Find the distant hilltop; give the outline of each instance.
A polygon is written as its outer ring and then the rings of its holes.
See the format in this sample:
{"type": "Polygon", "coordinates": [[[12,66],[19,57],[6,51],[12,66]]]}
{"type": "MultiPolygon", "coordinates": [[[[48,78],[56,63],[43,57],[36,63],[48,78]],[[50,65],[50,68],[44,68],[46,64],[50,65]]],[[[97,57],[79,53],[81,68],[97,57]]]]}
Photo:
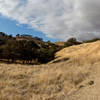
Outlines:
{"type": "Polygon", "coordinates": [[[43,41],[42,38],[36,37],[32,37],[31,35],[23,34],[24,35],[17,34],[14,38],[12,35],[8,35],[2,32],[0,32],[0,59],[4,61],[13,62],[13,63],[15,62],[30,63],[28,64],[32,63],[36,64],[45,63],[46,63],[54,59],[55,52],[56,52],[61,49],[61,47],[49,41],[47,42],[43,41]]]}
{"type": "Polygon", "coordinates": [[[19,63],[36,64],[47,63],[51,61],[56,59],[55,55],[56,53],[57,52],[64,48],[76,45],[80,45],[84,43],[94,42],[95,41],[100,40],[100,39],[97,38],[95,39],[84,41],[80,41],[82,42],[78,41],[75,37],[74,39],[73,37],[64,42],[59,41],[54,43],[49,41],[43,41],[43,39],[38,37],[34,37],[30,35],[24,34],[23,35],[17,34],[15,37],[11,35],[8,35],[2,32],[0,32],[0,60],[3,61],[14,63],[19,63]]]}

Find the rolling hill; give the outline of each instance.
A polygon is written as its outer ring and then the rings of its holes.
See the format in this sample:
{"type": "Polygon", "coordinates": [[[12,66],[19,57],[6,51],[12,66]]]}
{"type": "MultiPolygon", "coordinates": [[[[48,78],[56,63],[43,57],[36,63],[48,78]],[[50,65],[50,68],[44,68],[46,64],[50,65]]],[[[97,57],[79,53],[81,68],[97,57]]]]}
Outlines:
{"type": "Polygon", "coordinates": [[[60,51],[57,52],[55,56],[57,57],[52,61],[47,64],[35,65],[28,65],[12,64],[8,64],[0,63],[0,100],[99,100],[100,96],[99,97],[100,91],[100,41],[96,41],[96,42],[80,44],[80,45],[73,46],[65,48],[60,51]]]}

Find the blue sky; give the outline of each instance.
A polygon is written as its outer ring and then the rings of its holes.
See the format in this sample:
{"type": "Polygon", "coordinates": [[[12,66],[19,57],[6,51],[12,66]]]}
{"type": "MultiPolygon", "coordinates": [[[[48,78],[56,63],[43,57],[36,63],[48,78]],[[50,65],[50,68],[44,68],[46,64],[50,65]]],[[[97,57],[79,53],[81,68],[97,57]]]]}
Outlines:
{"type": "Polygon", "coordinates": [[[3,32],[7,34],[12,34],[10,35],[16,36],[16,34],[28,34],[33,36],[34,38],[36,36],[41,38],[45,41],[48,41],[49,40],[53,42],[57,41],[57,39],[52,39],[47,37],[41,32],[37,31],[32,28],[29,28],[27,24],[18,24],[18,22],[10,19],[1,15],[0,16],[0,32],[3,32]]]}

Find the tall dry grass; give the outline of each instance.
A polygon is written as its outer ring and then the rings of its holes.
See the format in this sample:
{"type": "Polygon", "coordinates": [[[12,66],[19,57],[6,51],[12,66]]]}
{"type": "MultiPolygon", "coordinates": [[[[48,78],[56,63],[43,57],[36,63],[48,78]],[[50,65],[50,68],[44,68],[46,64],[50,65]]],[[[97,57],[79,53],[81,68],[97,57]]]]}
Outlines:
{"type": "Polygon", "coordinates": [[[99,58],[100,50],[99,52],[100,47],[100,43],[98,40],[98,42],[79,45],[80,46],[73,46],[62,50],[56,54],[57,59],[55,59],[55,61],[59,59],[61,60],[61,62],[55,63],[53,63],[51,62],[45,65],[30,65],[10,64],[5,64],[1,63],[0,66],[0,100],[65,100],[66,96],[71,94],[74,91],[76,91],[81,88],[84,84],[84,82],[87,82],[94,78],[96,75],[96,77],[100,75],[99,73],[100,67],[99,68],[100,62],[100,56],[99,58]],[[66,60],[63,61],[64,58],[68,58],[70,59],[66,60]]]}

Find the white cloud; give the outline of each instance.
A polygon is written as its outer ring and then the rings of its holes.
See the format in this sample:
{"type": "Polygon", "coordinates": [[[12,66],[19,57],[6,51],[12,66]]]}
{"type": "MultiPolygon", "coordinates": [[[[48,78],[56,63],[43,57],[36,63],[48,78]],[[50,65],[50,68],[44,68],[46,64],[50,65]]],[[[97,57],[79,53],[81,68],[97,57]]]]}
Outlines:
{"type": "Polygon", "coordinates": [[[100,35],[96,32],[94,31],[98,31],[99,33],[100,29],[99,27],[100,25],[100,12],[99,14],[100,6],[100,1],[98,0],[59,0],[0,0],[0,13],[4,16],[8,17],[14,20],[16,20],[21,24],[27,24],[31,27],[39,31],[41,31],[47,36],[53,38],[65,40],[70,37],[76,37],[79,39],[89,39],[95,37],[99,37],[100,35]]]}

